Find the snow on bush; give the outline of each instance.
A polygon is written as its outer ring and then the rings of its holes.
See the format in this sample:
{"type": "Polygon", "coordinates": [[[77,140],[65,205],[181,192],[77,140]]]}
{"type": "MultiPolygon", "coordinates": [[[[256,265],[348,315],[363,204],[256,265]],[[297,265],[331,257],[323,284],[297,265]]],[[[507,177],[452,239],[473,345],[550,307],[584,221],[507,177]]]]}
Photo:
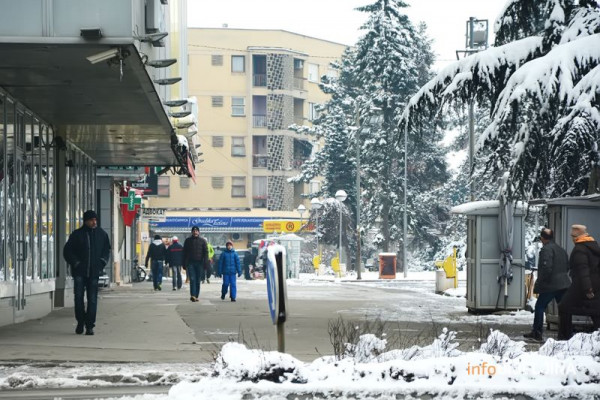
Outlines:
{"type": "Polygon", "coordinates": [[[591,356],[596,357],[600,362],[600,331],[596,331],[591,334],[579,333],[575,335],[568,341],[556,341],[553,339],[548,339],[544,345],[539,350],[539,354],[550,356],[557,356],[561,357],[570,356],[591,356]]]}
{"type": "Polygon", "coordinates": [[[353,355],[356,363],[364,363],[374,361],[385,349],[388,340],[378,338],[372,334],[365,334],[360,336],[359,341],[355,344],[346,343],[347,350],[346,353],[346,357],[353,355]]]}
{"type": "Polygon", "coordinates": [[[486,342],[480,348],[480,352],[491,355],[497,356],[503,358],[513,359],[519,356],[525,352],[525,343],[521,341],[517,342],[513,341],[505,334],[497,330],[491,330],[486,342]]]}
{"type": "Polygon", "coordinates": [[[294,382],[300,382],[303,380],[298,378],[301,374],[300,372],[303,368],[303,363],[299,361],[290,355],[273,351],[267,352],[260,350],[255,350],[247,349],[244,345],[237,343],[228,343],[223,346],[214,366],[214,376],[224,376],[235,379],[239,381],[247,380],[255,382],[262,380],[271,381],[277,383],[287,380],[294,382]]]}

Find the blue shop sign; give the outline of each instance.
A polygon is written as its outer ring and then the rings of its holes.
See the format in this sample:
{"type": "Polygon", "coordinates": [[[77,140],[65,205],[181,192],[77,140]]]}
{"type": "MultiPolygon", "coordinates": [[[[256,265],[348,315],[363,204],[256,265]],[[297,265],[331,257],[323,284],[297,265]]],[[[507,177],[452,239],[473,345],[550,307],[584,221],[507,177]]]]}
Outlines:
{"type": "Polygon", "coordinates": [[[277,219],[273,217],[166,217],[164,222],[152,222],[151,226],[155,228],[190,228],[197,225],[200,229],[222,229],[226,228],[230,229],[243,228],[253,228],[262,230],[263,220],[277,219]]]}

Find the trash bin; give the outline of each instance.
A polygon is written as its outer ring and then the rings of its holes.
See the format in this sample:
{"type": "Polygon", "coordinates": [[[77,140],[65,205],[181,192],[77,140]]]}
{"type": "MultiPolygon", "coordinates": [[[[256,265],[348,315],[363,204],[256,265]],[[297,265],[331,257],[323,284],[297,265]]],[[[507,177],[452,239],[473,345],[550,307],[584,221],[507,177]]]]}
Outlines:
{"type": "Polygon", "coordinates": [[[441,269],[435,270],[436,274],[436,284],[435,289],[436,293],[442,293],[446,291],[447,289],[454,288],[454,278],[447,278],[445,270],[441,269]]]}
{"type": "Polygon", "coordinates": [[[379,279],[396,279],[396,253],[379,253],[379,279]]]}

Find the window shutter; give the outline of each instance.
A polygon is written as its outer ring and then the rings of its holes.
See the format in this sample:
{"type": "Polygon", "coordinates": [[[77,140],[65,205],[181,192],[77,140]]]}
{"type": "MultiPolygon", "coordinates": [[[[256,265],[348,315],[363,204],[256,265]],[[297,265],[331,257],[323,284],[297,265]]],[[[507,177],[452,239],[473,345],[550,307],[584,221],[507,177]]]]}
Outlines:
{"type": "Polygon", "coordinates": [[[212,139],[212,146],[215,147],[224,147],[224,137],[222,136],[213,136],[212,139]]]}
{"type": "Polygon", "coordinates": [[[224,177],[212,177],[212,187],[216,189],[219,189],[224,187],[224,177]]]}
{"type": "Polygon", "coordinates": [[[223,96],[212,96],[212,107],[223,107],[223,96]]]}

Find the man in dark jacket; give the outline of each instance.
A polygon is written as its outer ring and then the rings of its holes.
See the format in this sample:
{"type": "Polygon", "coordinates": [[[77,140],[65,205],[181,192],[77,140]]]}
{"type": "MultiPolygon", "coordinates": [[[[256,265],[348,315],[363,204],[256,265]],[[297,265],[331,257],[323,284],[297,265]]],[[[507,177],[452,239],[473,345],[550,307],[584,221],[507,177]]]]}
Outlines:
{"type": "Polygon", "coordinates": [[[167,252],[166,247],[163,242],[161,236],[157,234],[154,238],[153,242],[149,246],[145,261],[145,265],[148,266],[148,260],[151,259],[151,269],[153,280],[153,286],[155,291],[159,291],[162,290],[162,282],[164,261],[166,257],[167,252]]]}
{"type": "Polygon", "coordinates": [[[173,235],[172,240],[172,244],[168,247],[167,252],[167,257],[166,259],[172,272],[173,282],[173,290],[178,290],[182,288],[182,283],[181,268],[183,264],[183,247],[178,241],[178,237],[173,235]]]}
{"type": "Polygon", "coordinates": [[[565,250],[556,244],[553,239],[553,231],[548,228],[543,228],[540,233],[540,238],[543,246],[539,253],[537,279],[533,291],[539,295],[535,307],[533,330],[523,336],[526,338],[542,341],[544,312],[549,303],[555,298],[558,304],[571,283],[568,273],[568,256],[565,250]]]}
{"type": "Polygon", "coordinates": [[[206,240],[200,236],[199,229],[197,226],[192,226],[192,235],[185,240],[183,248],[183,265],[190,279],[190,300],[197,303],[200,291],[200,285],[201,271],[206,268],[209,261],[208,256],[208,248],[206,240]]]}
{"type": "Polygon", "coordinates": [[[591,315],[595,330],[600,329],[600,304],[597,299],[600,294],[600,248],[597,243],[587,232],[587,227],[583,225],[571,225],[571,236],[575,246],[572,251],[569,259],[570,273],[572,284],[564,295],[559,305],[559,327],[558,340],[568,340],[573,336],[572,315],[575,310],[586,309],[591,315]]]}
{"type": "Polygon", "coordinates": [[[93,335],[96,320],[98,285],[98,280],[109,260],[111,247],[107,233],[98,226],[96,213],[92,210],[88,210],[83,214],[84,225],[72,232],[63,250],[63,256],[65,260],[71,267],[71,271],[74,281],[74,296],[75,316],[77,321],[76,334],[82,334],[85,326],[87,335],[93,335]],[[86,293],[87,301],[87,311],[84,305],[84,293],[86,293]]]}
{"type": "Polygon", "coordinates": [[[223,278],[221,294],[221,299],[224,300],[230,285],[230,297],[232,302],[235,302],[237,293],[236,276],[240,277],[242,273],[239,256],[233,247],[233,243],[229,240],[226,244],[226,249],[221,254],[219,260],[218,272],[223,278]]]}

